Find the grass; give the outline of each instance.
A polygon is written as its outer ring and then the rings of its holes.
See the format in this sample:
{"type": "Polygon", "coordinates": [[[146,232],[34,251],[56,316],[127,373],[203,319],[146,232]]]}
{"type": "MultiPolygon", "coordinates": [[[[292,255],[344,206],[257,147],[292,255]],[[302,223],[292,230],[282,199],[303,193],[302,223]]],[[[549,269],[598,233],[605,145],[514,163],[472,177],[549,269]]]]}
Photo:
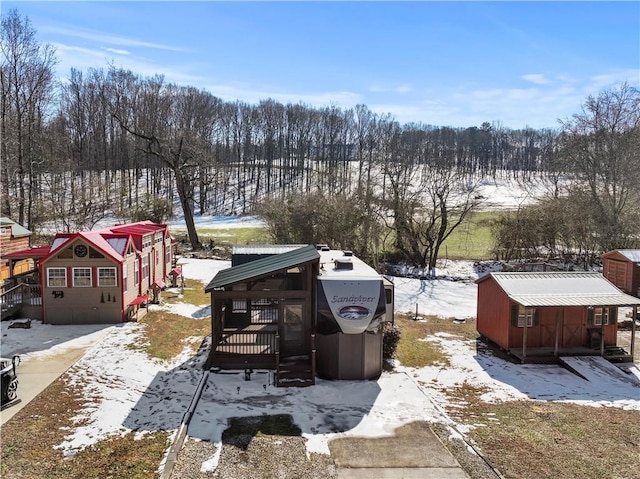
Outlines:
{"type": "MultiPolygon", "coordinates": [[[[446,412],[458,423],[472,427],[467,436],[498,471],[507,479],[573,478],[578,479],[639,479],[638,458],[640,451],[640,415],[637,411],[606,407],[594,407],[568,403],[536,401],[512,401],[494,404],[484,402],[481,398],[487,389],[464,382],[461,386],[445,391],[451,402],[446,412]]],[[[395,357],[404,365],[416,367],[431,366],[447,367],[449,359],[439,348],[437,343],[420,340],[439,332],[449,333],[471,341],[478,337],[473,320],[459,325],[448,319],[429,317],[424,321],[413,321],[411,316],[396,316],[396,322],[402,331],[395,357]]]]}
{"type": "Polygon", "coordinates": [[[210,294],[204,292],[205,284],[197,280],[189,279],[185,279],[184,294],[180,294],[180,292],[168,291],[169,290],[163,292],[161,297],[162,301],[170,304],[181,303],[186,303],[196,305],[210,305],[210,294]]]}
{"type": "Polygon", "coordinates": [[[492,259],[493,238],[491,232],[491,222],[503,213],[498,211],[478,212],[469,217],[466,222],[459,226],[444,243],[440,251],[440,258],[454,260],[483,260],[492,259]]]}
{"type": "Polygon", "coordinates": [[[468,339],[475,339],[477,335],[475,321],[469,320],[460,324],[454,323],[452,319],[446,319],[430,316],[420,321],[414,321],[410,315],[396,315],[396,323],[401,331],[400,339],[394,356],[405,366],[418,368],[428,366],[440,366],[445,367],[449,365],[449,358],[443,353],[436,343],[422,340],[438,332],[444,332],[468,339]]]}
{"type": "Polygon", "coordinates": [[[82,409],[83,401],[80,389],[68,386],[63,379],[58,379],[10,420],[2,426],[0,476],[4,479],[25,479],[29,478],[50,479],[81,479],[88,478],[149,479],[157,477],[156,471],[169,444],[169,432],[153,432],[140,437],[133,432],[111,437],[96,443],[72,456],[64,456],[62,450],[53,447],[64,441],[69,429],[75,426],[74,416],[82,409]]]}
{"type": "Polygon", "coordinates": [[[480,425],[471,430],[470,435],[490,462],[507,478],[531,479],[548,478],[575,478],[592,479],[639,478],[638,460],[640,449],[640,414],[636,411],[602,407],[598,408],[565,403],[526,401],[490,404],[478,401],[464,410],[464,414],[473,418],[473,422],[480,425]]]}
{"type": "MultiPolygon", "coordinates": [[[[192,338],[203,338],[211,333],[211,322],[209,318],[197,319],[190,318],[165,311],[151,311],[141,319],[140,323],[145,324],[146,342],[141,346],[149,356],[165,360],[173,358],[183,350],[186,341],[192,338]]],[[[192,342],[192,351],[196,351],[200,345],[201,341],[192,342]]]]}
{"type": "MultiPolygon", "coordinates": [[[[70,387],[63,376],[53,383],[2,427],[0,475],[3,479],[25,478],[58,479],[76,478],[81,479],[92,477],[146,479],[156,478],[158,468],[169,444],[170,433],[162,431],[151,432],[140,437],[134,432],[112,436],[78,452],[74,456],[65,457],[61,450],[53,448],[65,440],[68,430],[78,426],[76,415],[85,405],[80,386],[70,387]]],[[[145,325],[145,342],[140,346],[149,356],[170,360],[182,351],[188,338],[199,338],[191,344],[194,351],[200,346],[201,339],[210,333],[210,322],[207,318],[199,319],[189,318],[164,311],[151,311],[139,321],[145,325]]],[[[185,297],[203,298],[194,286],[193,296],[187,296],[189,289],[185,290],[185,297]]]]}
{"type": "MultiPolygon", "coordinates": [[[[199,227],[197,230],[201,243],[208,245],[210,240],[217,244],[234,244],[265,243],[273,243],[266,227],[248,227],[224,229],[199,227]]],[[[176,228],[171,230],[180,235],[186,235],[186,231],[176,228]]]]}

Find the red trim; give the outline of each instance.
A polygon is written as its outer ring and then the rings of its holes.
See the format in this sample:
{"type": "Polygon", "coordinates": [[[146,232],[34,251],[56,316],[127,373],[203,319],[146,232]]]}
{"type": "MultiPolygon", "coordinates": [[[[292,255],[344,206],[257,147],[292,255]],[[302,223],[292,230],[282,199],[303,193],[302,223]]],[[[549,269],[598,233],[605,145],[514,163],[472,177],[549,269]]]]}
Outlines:
{"type": "Polygon", "coordinates": [[[129,306],[142,304],[143,303],[147,301],[148,297],[146,294],[145,294],[137,297],[129,303],[129,306]]]}

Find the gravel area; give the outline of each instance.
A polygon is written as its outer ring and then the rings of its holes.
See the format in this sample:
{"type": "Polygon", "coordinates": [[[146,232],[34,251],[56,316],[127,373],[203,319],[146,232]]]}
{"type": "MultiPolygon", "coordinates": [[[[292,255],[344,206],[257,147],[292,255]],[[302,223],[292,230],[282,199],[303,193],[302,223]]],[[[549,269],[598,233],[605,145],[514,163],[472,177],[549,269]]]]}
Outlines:
{"type": "Polygon", "coordinates": [[[313,454],[309,460],[306,455],[306,440],[299,436],[258,436],[240,435],[224,440],[219,465],[214,472],[201,472],[201,464],[215,454],[216,446],[209,442],[189,439],[180,452],[170,479],[209,479],[213,478],[220,479],[329,479],[337,477],[336,468],[330,456],[313,454]]]}
{"type": "MultiPolygon", "coordinates": [[[[210,442],[188,439],[179,454],[170,479],[329,479],[337,477],[337,469],[331,456],[315,454],[309,459],[306,455],[305,439],[299,436],[254,436],[243,434],[225,439],[218,467],[212,472],[201,472],[202,463],[213,457],[216,451],[216,446],[210,442]]],[[[441,424],[433,423],[429,426],[472,479],[502,479],[502,476],[486,464],[482,458],[469,449],[468,445],[460,439],[452,438],[449,429],[441,424]]]]}

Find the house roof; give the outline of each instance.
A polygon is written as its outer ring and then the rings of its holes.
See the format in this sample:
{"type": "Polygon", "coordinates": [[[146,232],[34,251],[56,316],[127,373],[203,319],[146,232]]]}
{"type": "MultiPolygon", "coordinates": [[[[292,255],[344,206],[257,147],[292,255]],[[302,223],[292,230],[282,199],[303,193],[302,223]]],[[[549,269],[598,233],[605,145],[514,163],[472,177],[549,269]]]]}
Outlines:
{"type": "Polygon", "coordinates": [[[45,262],[57,251],[63,247],[72,243],[80,238],[115,261],[122,262],[126,253],[126,248],[131,237],[141,237],[144,235],[168,229],[166,225],[156,224],[149,221],[145,221],[136,223],[119,225],[112,227],[76,233],[58,233],[54,239],[50,248],[48,257],[42,261],[45,262]]]}
{"type": "Polygon", "coordinates": [[[314,246],[305,246],[256,260],[219,271],[205,288],[206,292],[229,285],[255,278],[267,275],[274,272],[310,262],[319,261],[320,255],[314,246]]]}
{"type": "Polygon", "coordinates": [[[49,253],[50,247],[46,246],[44,247],[33,247],[9,253],[3,255],[3,258],[20,259],[24,259],[31,258],[36,259],[41,258],[45,256],[49,253]]]}
{"type": "Polygon", "coordinates": [[[249,245],[235,245],[232,250],[233,255],[239,254],[254,255],[271,255],[280,254],[307,246],[308,245],[302,244],[293,245],[289,244],[284,245],[262,244],[251,244],[249,245]]]}
{"type": "Polygon", "coordinates": [[[28,236],[32,234],[29,230],[7,217],[0,217],[0,225],[4,226],[11,225],[11,236],[15,237],[28,236]]]}
{"type": "Polygon", "coordinates": [[[627,306],[640,305],[640,299],[623,293],[599,273],[589,272],[554,272],[528,273],[514,272],[512,273],[491,273],[476,281],[480,283],[490,277],[494,279],[512,301],[526,307],[563,306],[627,306]]]}
{"type": "Polygon", "coordinates": [[[626,258],[635,263],[640,263],[640,249],[632,250],[634,249],[621,249],[616,251],[626,258]]]}

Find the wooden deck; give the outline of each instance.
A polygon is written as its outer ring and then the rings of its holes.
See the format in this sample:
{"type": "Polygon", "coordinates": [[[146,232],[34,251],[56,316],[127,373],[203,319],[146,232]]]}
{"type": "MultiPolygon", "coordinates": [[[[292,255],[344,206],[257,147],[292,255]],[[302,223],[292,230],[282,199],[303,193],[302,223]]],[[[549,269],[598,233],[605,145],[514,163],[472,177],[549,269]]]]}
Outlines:
{"type": "MultiPolygon", "coordinates": [[[[527,348],[525,356],[521,348],[517,349],[510,349],[508,352],[522,363],[533,364],[551,364],[558,363],[561,356],[601,356],[599,348],[598,350],[586,347],[558,348],[557,355],[554,348],[550,347],[542,347],[538,348],[527,348]]],[[[633,357],[622,348],[605,348],[604,358],[612,362],[631,362],[633,357]]]]}

